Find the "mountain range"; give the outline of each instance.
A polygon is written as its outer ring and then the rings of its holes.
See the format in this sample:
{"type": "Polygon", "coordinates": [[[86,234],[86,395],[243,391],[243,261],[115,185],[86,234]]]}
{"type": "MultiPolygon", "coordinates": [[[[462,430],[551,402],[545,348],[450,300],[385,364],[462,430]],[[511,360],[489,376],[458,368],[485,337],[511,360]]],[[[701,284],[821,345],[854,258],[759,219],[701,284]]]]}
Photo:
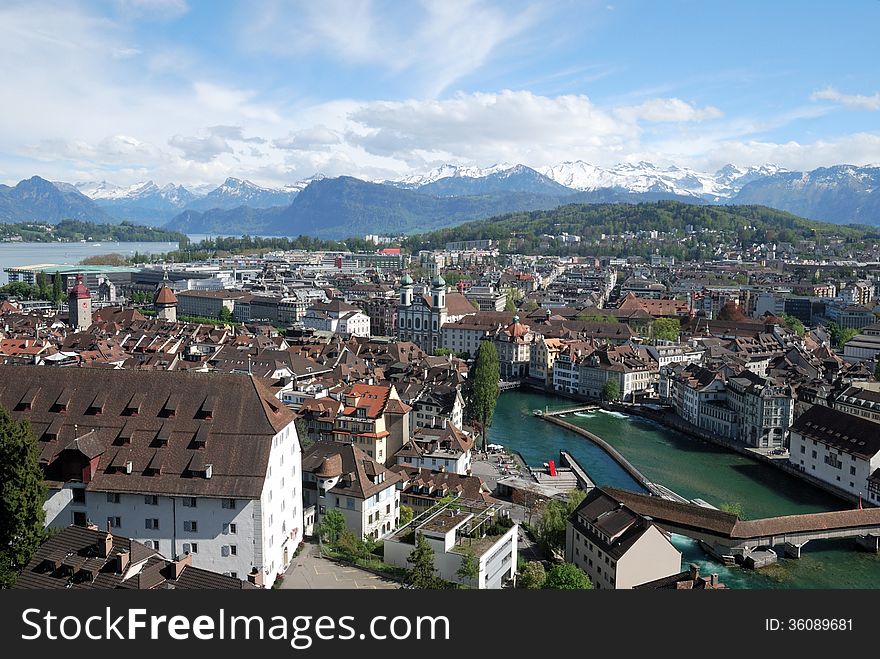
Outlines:
{"type": "Polygon", "coordinates": [[[443,165],[426,173],[396,180],[366,181],[346,176],[326,178],[319,175],[279,188],[269,188],[233,177],[206,193],[170,183],[161,187],[150,181],[126,187],[105,182],[53,183],[35,176],[12,187],[0,185],[0,222],[43,221],[53,223],[68,218],[98,222],[131,221],[193,233],[300,235],[335,238],[371,233],[407,233],[428,230],[515,211],[545,210],[569,203],[608,203],[674,200],[697,204],[760,204],[821,221],[880,225],[880,166],[837,165],[805,172],[790,171],[774,165],[744,168],[728,164],[712,174],[675,166],[663,167],[647,162],[621,164],[604,168],[580,161],[570,161],[537,169],[521,165],[500,164],[485,168],[443,165]]]}

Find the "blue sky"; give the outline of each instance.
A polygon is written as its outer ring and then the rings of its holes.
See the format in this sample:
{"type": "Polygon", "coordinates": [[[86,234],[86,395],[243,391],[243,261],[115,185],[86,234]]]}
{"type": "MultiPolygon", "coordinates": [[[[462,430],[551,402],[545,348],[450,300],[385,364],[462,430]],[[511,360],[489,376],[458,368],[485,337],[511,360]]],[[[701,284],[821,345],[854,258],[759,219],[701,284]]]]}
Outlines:
{"type": "Polygon", "coordinates": [[[172,0],[16,1],[0,1],[0,180],[10,183],[37,173],[53,180],[214,184],[232,175],[268,185],[289,183],[319,173],[381,179],[423,172],[445,162],[486,166],[502,161],[540,167],[577,159],[604,166],[643,160],[713,171],[729,161],[742,166],[772,163],[799,170],[840,163],[880,164],[880,39],[880,0],[827,3],[791,1],[725,3],[693,0],[417,1],[172,0]]]}

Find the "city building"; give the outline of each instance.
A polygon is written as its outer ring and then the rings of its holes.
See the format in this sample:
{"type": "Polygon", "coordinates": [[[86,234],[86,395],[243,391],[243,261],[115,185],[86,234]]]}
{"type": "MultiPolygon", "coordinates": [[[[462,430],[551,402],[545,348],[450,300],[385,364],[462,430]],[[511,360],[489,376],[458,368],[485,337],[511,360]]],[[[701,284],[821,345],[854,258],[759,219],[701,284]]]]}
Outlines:
{"type": "MultiPolygon", "coordinates": [[[[224,290],[190,290],[180,291],[177,295],[178,301],[177,314],[181,316],[212,318],[221,318],[221,312],[228,313],[230,318],[234,318],[237,302],[248,302],[253,295],[243,290],[226,289],[224,290]]],[[[239,318],[243,322],[250,318],[239,318]]]]}
{"type": "Polygon", "coordinates": [[[233,575],[221,574],[193,566],[193,554],[188,554],[169,560],[154,549],[134,540],[94,528],[69,526],[48,538],[36,551],[27,565],[17,577],[14,588],[47,590],[60,589],[132,589],[136,590],[185,589],[235,590],[255,588],[261,584],[262,574],[258,572],[247,575],[247,581],[233,575]]]}
{"type": "Polygon", "coordinates": [[[412,568],[407,559],[415,547],[419,536],[423,536],[433,550],[436,574],[442,579],[482,589],[500,589],[515,577],[517,567],[518,525],[499,528],[495,518],[499,513],[497,506],[479,507],[465,505],[458,501],[454,501],[424,516],[418,517],[394,534],[384,539],[384,559],[386,563],[403,568],[412,568]],[[478,577],[472,581],[458,575],[463,561],[467,555],[474,555],[478,565],[478,577]]]}
{"type": "Polygon", "coordinates": [[[302,516],[299,444],[291,412],[254,378],[248,376],[156,371],[0,366],[0,377],[5,383],[0,402],[15,418],[28,420],[39,444],[41,464],[47,481],[46,524],[54,528],[94,524],[147,545],[166,556],[192,555],[193,566],[242,578],[257,569],[267,587],[286,569],[302,537],[302,516]]]}
{"type": "Polygon", "coordinates": [[[464,316],[478,312],[461,293],[447,293],[445,280],[439,275],[435,276],[431,282],[430,297],[422,295],[416,296],[414,292],[414,282],[408,274],[401,279],[401,285],[397,316],[397,337],[403,341],[411,341],[424,350],[432,354],[442,345],[442,327],[448,322],[453,322],[464,316]]]}
{"type": "Polygon", "coordinates": [[[88,328],[92,323],[92,305],[91,296],[88,288],[84,284],[82,275],[78,274],[76,278],[76,284],[69,290],[68,295],[69,317],[71,327],[77,330],[83,330],[88,328]]]}
{"type": "Polygon", "coordinates": [[[667,533],[647,518],[631,510],[598,487],[590,491],[566,523],[565,560],[586,572],[596,589],[629,589],[645,583],[679,574],[681,567],[681,553],[672,544],[667,533]]]}
{"type": "Polygon", "coordinates": [[[816,405],[799,417],[792,426],[790,434],[790,461],[792,465],[809,475],[838,488],[852,495],[859,496],[873,505],[880,505],[880,494],[875,487],[869,485],[869,480],[880,468],[880,435],[877,424],[870,420],[835,409],[816,405]]]}
{"type": "Polygon", "coordinates": [[[394,456],[396,464],[419,469],[423,468],[464,475],[470,473],[472,452],[475,441],[452,424],[442,428],[419,428],[414,431],[411,438],[394,456]]]}
{"type": "Polygon", "coordinates": [[[745,369],[738,376],[727,378],[727,404],[737,416],[737,439],[752,447],[775,449],[783,448],[788,442],[788,430],[794,418],[794,395],[791,385],[783,382],[761,377],[745,369]]]}
{"type": "Polygon", "coordinates": [[[313,304],[306,312],[302,319],[304,327],[315,330],[333,332],[339,334],[366,337],[370,337],[370,318],[363,313],[359,308],[337,299],[325,303],[321,302],[313,304]]]}
{"type": "Polygon", "coordinates": [[[833,407],[843,412],[880,423],[880,390],[856,386],[850,386],[836,397],[833,407]]]}
{"type": "Polygon", "coordinates": [[[401,479],[397,472],[388,469],[355,445],[331,441],[320,441],[305,450],[303,457],[303,500],[305,507],[305,524],[307,534],[313,535],[317,533],[322,518],[331,510],[339,510],[345,519],[346,529],[363,538],[381,538],[398,527],[400,500],[397,484],[401,479]]]}

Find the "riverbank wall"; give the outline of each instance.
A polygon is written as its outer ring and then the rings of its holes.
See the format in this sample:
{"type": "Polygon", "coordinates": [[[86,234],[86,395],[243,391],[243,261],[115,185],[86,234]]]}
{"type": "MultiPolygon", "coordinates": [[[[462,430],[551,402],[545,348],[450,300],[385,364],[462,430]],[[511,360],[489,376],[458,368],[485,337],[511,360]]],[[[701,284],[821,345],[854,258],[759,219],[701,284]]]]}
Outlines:
{"type": "Polygon", "coordinates": [[[603,409],[641,417],[696,439],[710,443],[770,465],[818,488],[830,494],[847,503],[858,504],[858,497],[808,474],[791,464],[787,458],[774,458],[749,448],[740,443],[728,441],[711,434],[685,420],[673,412],[663,411],[638,405],[610,404],[601,404],[603,409]]]}
{"type": "Polygon", "coordinates": [[[548,422],[563,428],[584,437],[601,448],[625,471],[648,492],[661,497],[661,491],[612,446],[600,437],[580,427],[563,420],[555,416],[548,415],[540,417],[548,422]]]}

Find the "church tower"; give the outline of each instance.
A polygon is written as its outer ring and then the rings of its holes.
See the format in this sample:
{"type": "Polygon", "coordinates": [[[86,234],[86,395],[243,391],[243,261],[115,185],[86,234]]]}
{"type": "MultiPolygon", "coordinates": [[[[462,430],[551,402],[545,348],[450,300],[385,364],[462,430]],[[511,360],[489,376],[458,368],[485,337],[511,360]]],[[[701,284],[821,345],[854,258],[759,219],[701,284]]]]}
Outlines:
{"type": "Polygon", "coordinates": [[[407,307],[412,305],[414,296],[413,285],[413,279],[406,273],[401,280],[400,301],[400,306],[403,306],[407,307]]]}
{"type": "Polygon", "coordinates": [[[68,291],[69,319],[69,325],[77,330],[83,330],[89,327],[92,323],[92,313],[90,292],[83,282],[83,276],[81,273],[76,275],[76,284],[68,291]]]}
{"type": "Polygon", "coordinates": [[[446,283],[443,277],[438,274],[432,281],[432,306],[436,309],[445,309],[446,303],[446,283]]]}

